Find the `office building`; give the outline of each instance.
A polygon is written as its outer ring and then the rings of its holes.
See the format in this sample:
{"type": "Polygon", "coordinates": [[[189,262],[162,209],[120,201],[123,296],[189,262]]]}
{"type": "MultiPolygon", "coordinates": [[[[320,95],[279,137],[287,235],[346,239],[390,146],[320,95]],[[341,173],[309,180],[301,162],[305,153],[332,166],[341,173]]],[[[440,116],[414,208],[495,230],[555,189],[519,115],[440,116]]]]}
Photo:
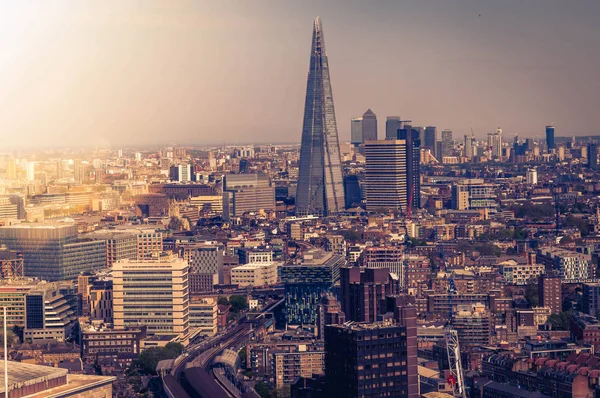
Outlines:
{"type": "Polygon", "coordinates": [[[76,325],[77,315],[70,304],[68,298],[63,295],[58,285],[41,283],[25,295],[25,325],[23,333],[23,338],[34,342],[40,340],[53,340],[62,341],[74,337],[73,333],[76,325]]]}
{"type": "Polygon", "coordinates": [[[582,284],[582,290],[581,311],[589,315],[597,317],[600,315],[600,283],[586,283],[582,284]]]}
{"type": "Polygon", "coordinates": [[[106,248],[104,242],[95,240],[80,239],[78,235],[77,226],[72,224],[39,224],[31,223],[0,227],[0,244],[4,244],[8,249],[23,252],[24,275],[50,281],[65,280],[74,280],[81,273],[101,269],[106,266],[106,248]]]}
{"type": "Polygon", "coordinates": [[[375,114],[370,108],[362,115],[362,131],[363,145],[367,141],[376,140],[378,139],[377,126],[377,119],[375,114]]]}
{"type": "Polygon", "coordinates": [[[363,143],[362,124],[363,119],[360,117],[356,117],[358,118],[352,118],[351,121],[351,144],[356,147],[363,143]]]}
{"type": "Polygon", "coordinates": [[[537,168],[533,167],[532,168],[528,168],[526,172],[526,181],[528,185],[537,185],[537,168]]]}
{"type": "Polygon", "coordinates": [[[400,117],[398,116],[388,116],[386,122],[386,135],[385,139],[388,140],[393,140],[397,139],[397,131],[403,128],[403,124],[400,117]]]}
{"type": "Polygon", "coordinates": [[[416,346],[416,317],[410,317],[411,325],[396,325],[388,322],[364,323],[348,323],[344,325],[331,325],[325,327],[325,371],[328,395],[332,396],[350,398],[367,397],[401,397],[410,398],[418,396],[418,380],[416,346]]]}
{"type": "Polygon", "coordinates": [[[546,134],[546,145],[547,143],[548,152],[551,152],[555,147],[555,130],[554,126],[549,125],[551,126],[546,126],[545,130],[546,134]]]}
{"type": "Polygon", "coordinates": [[[255,287],[273,285],[277,283],[277,274],[278,264],[275,262],[252,262],[231,269],[231,283],[240,287],[246,287],[251,286],[255,287]]]}
{"type": "Polygon", "coordinates": [[[345,266],[345,257],[333,253],[316,250],[312,250],[304,253],[302,259],[296,263],[286,264],[279,268],[281,282],[285,284],[285,301],[286,323],[292,325],[307,324],[317,325],[318,309],[322,295],[328,293],[340,277],[340,267],[345,266]]]}
{"type": "Polygon", "coordinates": [[[452,131],[447,129],[441,131],[441,154],[438,154],[440,158],[440,162],[442,157],[451,156],[453,155],[454,142],[453,144],[452,131]]]}
{"type": "Polygon", "coordinates": [[[249,212],[268,211],[275,212],[275,188],[269,176],[264,174],[230,174],[223,177],[223,195],[224,218],[239,217],[249,212]]]}
{"type": "Polygon", "coordinates": [[[424,133],[424,138],[422,143],[422,147],[429,150],[436,158],[439,156],[436,146],[437,140],[437,131],[435,126],[426,126],[424,133]]]}
{"type": "Polygon", "coordinates": [[[539,306],[550,308],[552,314],[559,314],[562,310],[562,299],[561,278],[557,276],[544,275],[539,277],[538,282],[538,294],[539,306]]]}
{"type": "Polygon", "coordinates": [[[369,211],[386,210],[395,210],[405,212],[407,208],[408,200],[407,161],[407,145],[406,140],[380,140],[378,141],[368,141],[365,145],[365,155],[366,159],[365,172],[365,182],[364,186],[366,203],[366,209],[369,211]]]}
{"type": "Polygon", "coordinates": [[[189,328],[188,264],[185,260],[172,256],[163,255],[153,260],[138,261],[134,262],[126,260],[113,264],[113,315],[115,328],[145,325],[149,335],[163,335],[184,336],[188,334],[189,328]]]}
{"type": "Polygon", "coordinates": [[[24,264],[23,255],[21,252],[10,250],[5,247],[0,247],[0,277],[6,281],[18,280],[24,277],[24,264]]]}
{"type": "Polygon", "coordinates": [[[106,267],[111,268],[112,264],[118,261],[127,259],[130,260],[134,260],[138,259],[138,236],[133,233],[113,233],[109,234],[95,234],[94,238],[101,241],[104,241],[106,246],[106,267]]]}
{"type": "Polygon", "coordinates": [[[314,24],[309,73],[308,78],[300,154],[298,182],[296,196],[296,214],[301,215],[309,214],[322,215],[334,214],[344,210],[343,174],[338,136],[329,71],[328,59],[326,53],[322,25],[320,19],[316,18],[314,24]]]}
{"type": "Polygon", "coordinates": [[[213,297],[205,297],[189,301],[189,327],[192,335],[196,334],[211,337],[216,335],[218,327],[217,308],[218,308],[217,299],[213,297]]]}
{"type": "Polygon", "coordinates": [[[190,267],[189,272],[189,287],[191,293],[208,292],[213,291],[213,286],[223,282],[224,245],[215,242],[195,242],[180,247],[181,257],[188,262],[190,267]]]}

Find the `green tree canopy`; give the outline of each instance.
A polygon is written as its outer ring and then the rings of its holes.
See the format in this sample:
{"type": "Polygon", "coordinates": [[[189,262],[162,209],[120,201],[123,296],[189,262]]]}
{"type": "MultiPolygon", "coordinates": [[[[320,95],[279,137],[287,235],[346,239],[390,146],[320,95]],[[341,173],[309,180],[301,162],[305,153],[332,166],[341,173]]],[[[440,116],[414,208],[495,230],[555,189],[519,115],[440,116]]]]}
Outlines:
{"type": "Polygon", "coordinates": [[[247,296],[237,295],[232,295],[229,300],[229,301],[231,305],[231,310],[234,312],[239,312],[248,308],[247,296]]]}

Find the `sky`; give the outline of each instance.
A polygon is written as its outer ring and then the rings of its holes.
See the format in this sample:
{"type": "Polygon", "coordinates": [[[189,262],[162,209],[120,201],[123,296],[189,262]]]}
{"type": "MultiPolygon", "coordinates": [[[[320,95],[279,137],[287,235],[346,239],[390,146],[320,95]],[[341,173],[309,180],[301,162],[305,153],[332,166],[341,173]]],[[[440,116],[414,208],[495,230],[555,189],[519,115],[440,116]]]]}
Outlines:
{"type": "Polygon", "coordinates": [[[86,1],[8,0],[0,2],[0,149],[52,146],[124,146],[173,144],[190,145],[300,142],[313,19],[321,16],[329,62],[340,141],[349,141],[350,119],[371,108],[378,116],[380,138],[385,135],[385,116],[400,116],[416,125],[434,125],[440,129],[450,128],[457,138],[472,131],[480,137],[500,126],[507,136],[541,137],[547,124],[554,123],[557,136],[600,134],[596,117],[600,106],[600,1],[596,0],[418,0],[236,1],[122,0],[86,1]]]}

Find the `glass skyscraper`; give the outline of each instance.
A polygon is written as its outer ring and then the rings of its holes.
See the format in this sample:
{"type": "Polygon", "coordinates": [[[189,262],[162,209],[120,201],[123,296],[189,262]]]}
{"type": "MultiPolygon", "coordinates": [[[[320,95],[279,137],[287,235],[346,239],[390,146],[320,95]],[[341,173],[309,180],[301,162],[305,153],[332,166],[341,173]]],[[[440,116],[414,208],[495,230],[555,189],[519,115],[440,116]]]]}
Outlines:
{"type": "Polygon", "coordinates": [[[300,154],[298,183],[296,197],[296,214],[302,215],[306,214],[325,215],[337,213],[344,209],[344,194],[340,151],[327,55],[325,49],[324,38],[320,19],[316,18],[314,22],[309,73],[308,77],[300,154]]]}

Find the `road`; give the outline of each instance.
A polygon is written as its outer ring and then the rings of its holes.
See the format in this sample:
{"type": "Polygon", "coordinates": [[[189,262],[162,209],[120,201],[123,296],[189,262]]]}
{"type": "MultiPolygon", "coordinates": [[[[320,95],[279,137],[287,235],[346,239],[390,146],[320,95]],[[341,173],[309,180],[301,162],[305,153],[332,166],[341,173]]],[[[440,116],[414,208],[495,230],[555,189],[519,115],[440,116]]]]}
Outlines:
{"type": "MultiPolygon", "coordinates": [[[[244,315],[232,324],[225,332],[208,339],[197,344],[193,344],[186,347],[185,353],[176,359],[175,364],[171,372],[171,377],[162,379],[168,391],[177,391],[177,397],[187,398],[181,395],[182,385],[182,375],[188,364],[193,368],[200,368],[207,371],[215,357],[221,353],[224,349],[232,347],[247,339],[252,332],[252,323],[248,320],[246,315],[244,315]]],[[[284,302],[284,299],[270,303],[261,310],[257,317],[263,316],[284,302]]],[[[202,382],[206,388],[206,392],[214,391],[217,386],[222,390],[223,386],[216,381],[213,376],[212,381],[213,385],[207,385],[206,379],[202,382]]],[[[231,396],[229,392],[222,396],[231,396]]],[[[197,395],[202,396],[201,392],[197,395]]]]}

